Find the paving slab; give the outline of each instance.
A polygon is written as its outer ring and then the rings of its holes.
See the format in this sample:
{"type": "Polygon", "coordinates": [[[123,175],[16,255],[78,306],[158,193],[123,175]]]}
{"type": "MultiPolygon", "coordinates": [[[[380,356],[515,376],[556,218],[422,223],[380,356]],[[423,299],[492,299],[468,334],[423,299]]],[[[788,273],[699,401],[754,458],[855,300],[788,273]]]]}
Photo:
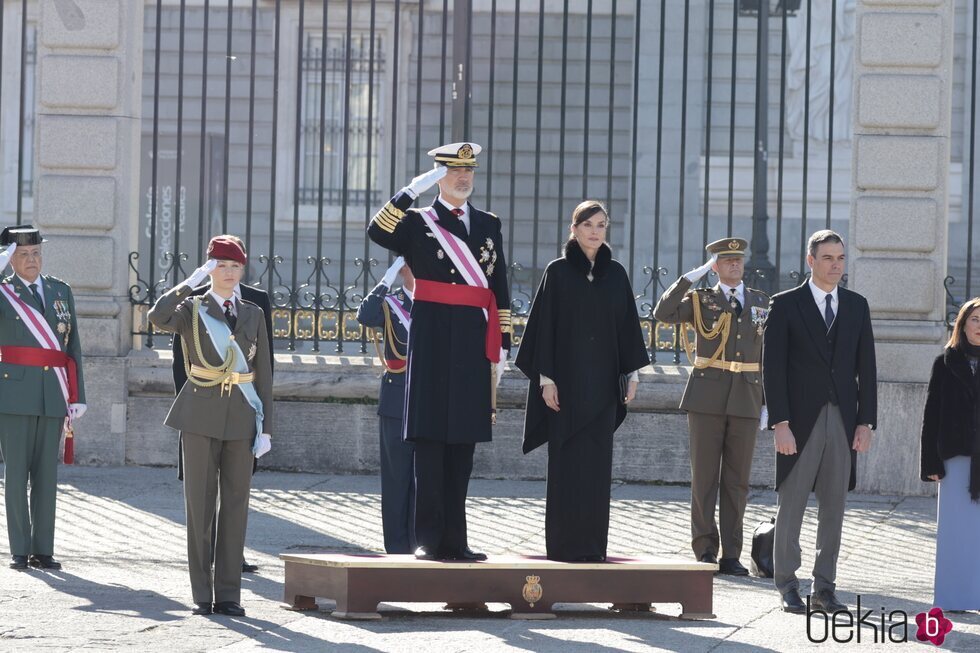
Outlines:
{"type": "MultiPolygon", "coordinates": [[[[935,542],[935,499],[919,497],[850,495],[838,574],[840,597],[854,609],[859,593],[868,626],[826,629],[819,615],[808,618],[783,614],[770,579],[715,577],[713,621],[680,621],[678,604],[656,605],[657,613],[613,613],[603,604],[558,604],[558,619],[543,623],[510,620],[508,605],[491,603],[489,613],[479,618],[445,612],[440,604],[381,604],[382,621],[351,623],[331,618],[332,603],[324,599],[313,613],[292,612],[282,607],[283,565],[277,556],[284,551],[364,552],[381,550],[380,483],[376,477],[260,472],[254,477],[246,556],[262,569],[243,578],[244,618],[192,617],[185,559],[183,494],[173,468],[67,466],[61,468],[55,554],[66,566],[59,572],[0,570],[0,651],[239,651],[466,652],[507,651],[580,652],[870,650],[938,650],[933,644],[915,642],[914,616],[931,608],[935,542]],[[881,620],[888,626],[901,622],[896,610],[909,614],[908,644],[882,643],[881,620]]],[[[689,487],[675,485],[613,484],[609,554],[691,557],[688,512],[689,487]]],[[[544,482],[473,480],[468,505],[470,545],[490,553],[544,554],[544,482]]],[[[950,614],[954,627],[939,651],[980,651],[980,614],[950,614]]],[[[747,533],[775,513],[776,495],[770,489],[752,488],[745,523],[747,533]]],[[[815,503],[811,503],[802,533],[803,571],[812,567],[815,532],[815,503]]],[[[748,542],[742,563],[748,563],[748,542]]]]}

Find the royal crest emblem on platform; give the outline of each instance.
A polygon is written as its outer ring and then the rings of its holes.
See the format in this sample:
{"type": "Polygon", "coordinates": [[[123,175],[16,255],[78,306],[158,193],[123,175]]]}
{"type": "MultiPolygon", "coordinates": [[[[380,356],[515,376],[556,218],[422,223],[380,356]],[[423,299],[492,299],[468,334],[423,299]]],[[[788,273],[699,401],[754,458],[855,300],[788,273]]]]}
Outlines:
{"type": "Polygon", "coordinates": [[[543,589],[540,583],[540,576],[530,575],[526,577],[526,583],[522,590],[522,597],[528,602],[529,606],[533,608],[535,603],[539,602],[543,594],[543,589]]]}

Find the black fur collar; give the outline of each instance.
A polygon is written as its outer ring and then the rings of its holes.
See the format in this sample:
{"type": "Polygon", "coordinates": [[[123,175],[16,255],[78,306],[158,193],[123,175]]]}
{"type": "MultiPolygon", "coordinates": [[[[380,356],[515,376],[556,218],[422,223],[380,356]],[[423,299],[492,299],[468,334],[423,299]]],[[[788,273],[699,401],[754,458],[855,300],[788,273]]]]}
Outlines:
{"type": "Polygon", "coordinates": [[[604,277],[608,271],[610,263],[612,259],[611,250],[606,243],[602,244],[596,254],[596,259],[593,266],[575,239],[569,239],[564,246],[564,258],[567,260],[584,275],[588,275],[590,271],[596,279],[604,277]]]}

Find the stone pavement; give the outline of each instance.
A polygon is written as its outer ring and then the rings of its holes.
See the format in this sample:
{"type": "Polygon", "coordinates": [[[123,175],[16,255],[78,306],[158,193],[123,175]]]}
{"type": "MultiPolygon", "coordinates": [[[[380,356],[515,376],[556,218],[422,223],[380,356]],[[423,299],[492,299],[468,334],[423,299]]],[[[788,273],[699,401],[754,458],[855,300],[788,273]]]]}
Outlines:
{"type": "MultiPolygon", "coordinates": [[[[281,607],[283,568],[276,555],[285,550],[376,551],[381,547],[379,481],[372,477],[259,472],[255,477],[247,542],[247,559],[262,566],[259,575],[245,575],[242,600],[247,618],[189,616],[189,584],[185,567],[182,493],[173,469],[62,467],[55,555],[66,565],[60,573],[0,569],[0,651],[88,650],[193,651],[217,650],[344,651],[573,651],[774,651],[835,649],[936,650],[932,644],[915,642],[914,615],[931,607],[934,542],[935,499],[853,495],[849,499],[840,565],[841,598],[853,606],[859,590],[863,609],[872,609],[870,622],[877,625],[894,609],[910,613],[909,644],[872,645],[875,631],[865,625],[861,644],[808,643],[805,617],[782,614],[770,580],[718,577],[715,583],[715,621],[678,621],[679,605],[658,605],[658,614],[615,614],[602,605],[560,605],[558,620],[525,622],[508,619],[505,605],[491,604],[492,614],[480,619],[449,614],[436,604],[383,604],[381,622],[342,622],[329,617],[330,602],[322,601],[319,613],[296,613],[281,607]]],[[[689,560],[686,486],[614,485],[609,553],[675,555],[689,560]]],[[[470,540],[474,548],[492,553],[543,553],[544,482],[474,480],[471,485],[469,508],[470,540]]],[[[940,650],[980,651],[980,615],[953,614],[954,629],[940,650]]],[[[748,531],[774,513],[775,493],[753,489],[746,521],[748,531]]],[[[811,567],[816,511],[807,516],[803,538],[804,569],[811,567]]],[[[814,618],[814,637],[823,637],[823,622],[814,618]]],[[[857,631],[850,628],[836,632],[841,639],[857,631]]],[[[5,537],[0,548],[7,560],[5,537]]]]}

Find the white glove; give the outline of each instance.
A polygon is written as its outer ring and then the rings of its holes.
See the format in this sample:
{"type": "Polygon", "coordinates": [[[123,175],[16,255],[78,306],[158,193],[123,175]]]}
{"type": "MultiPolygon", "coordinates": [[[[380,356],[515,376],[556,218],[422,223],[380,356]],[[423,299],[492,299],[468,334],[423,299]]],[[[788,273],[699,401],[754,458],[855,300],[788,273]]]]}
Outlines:
{"type": "Polygon", "coordinates": [[[386,287],[391,288],[397,277],[400,270],[405,264],[404,256],[398,256],[394,261],[390,267],[388,268],[383,277],[381,283],[386,287]]]}
{"type": "Polygon", "coordinates": [[[717,255],[713,255],[710,259],[702,265],[687,273],[683,276],[692,283],[695,283],[709,272],[717,259],[717,255]]]}
{"type": "Polygon", "coordinates": [[[415,198],[428,190],[447,174],[449,168],[440,165],[425,173],[416,176],[403,190],[415,198]]]}
{"type": "Polygon", "coordinates": [[[70,405],[68,410],[70,418],[72,421],[76,420],[80,418],[84,415],[87,410],[87,405],[82,403],[74,403],[70,405]]]}
{"type": "Polygon", "coordinates": [[[252,451],[255,458],[259,458],[271,450],[271,435],[264,433],[257,436],[253,445],[252,451]]]}
{"type": "Polygon", "coordinates": [[[17,243],[11,243],[6,250],[0,253],[0,273],[4,270],[17,247],[17,243]]]}
{"type": "Polygon", "coordinates": [[[763,404],[760,417],[759,430],[768,430],[768,422],[769,416],[767,406],[763,404]]]}
{"type": "Polygon", "coordinates": [[[501,348],[500,353],[500,359],[496,366],[496,385],[499,386],[504,372],[507,359],[508,351],[505,349],[501,348]]]}
{"type": "Polygon", "coordinates": [[[195,288],[201,284],[204,280],[217,266],[217,260],[213,259],[209,259],[207,262],[198,268],[180,285],[195,288]]]}

